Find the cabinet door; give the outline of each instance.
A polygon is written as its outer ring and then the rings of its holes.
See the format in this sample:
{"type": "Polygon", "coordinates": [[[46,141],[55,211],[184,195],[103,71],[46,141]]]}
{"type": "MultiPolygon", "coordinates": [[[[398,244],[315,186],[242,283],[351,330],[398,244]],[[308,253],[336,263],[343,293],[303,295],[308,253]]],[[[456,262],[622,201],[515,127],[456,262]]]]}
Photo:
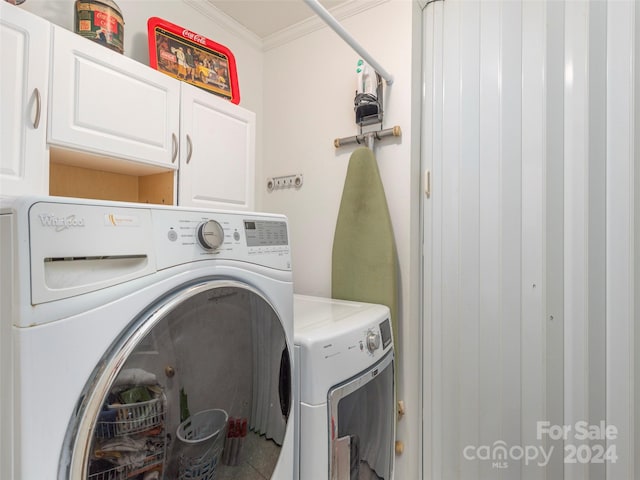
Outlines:
{"type": "Polygon", "coordinates": [[[73,149],[150,164],[177,168],[180,86],[178,81],[131,59],[54,25],[52,62],[51,117],[49,128],[49,143],[73,149]]]}
{"type": "Polygon", "coordinates": [[[48,87],[50,31],[49,23],[42,19],[5,2],[0,2],[0,104],[0,195],[48,194],[48,154],[46,146],[46,128],[48,87]]]}
{"type": "Polygon", "coordinates": [[[178,205],[232,209],[252,210],[254,206],[255,138],[255,114],[226,100],[188,84],[182,84],[182,97],[180,159],[178,198],[178,205]]]}

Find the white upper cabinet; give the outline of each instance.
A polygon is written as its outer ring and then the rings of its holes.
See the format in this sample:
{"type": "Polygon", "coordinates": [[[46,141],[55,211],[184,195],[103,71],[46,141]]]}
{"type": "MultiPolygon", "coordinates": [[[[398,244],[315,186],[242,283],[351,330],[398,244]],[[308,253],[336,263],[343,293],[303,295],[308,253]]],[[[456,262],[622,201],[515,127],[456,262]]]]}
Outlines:
{"type": "Polygon", "coordinates": [[[210,208],[249,210],[254,209],[255,114],[213,94],[182,82],[0,0],[0,153],[0,195],[52,195],[172,204],[210,208]]]}
{"type": "Polygon", "coordinates": [[[48,140],[50,144],[111,157],[177,169],[180,99],[180,84],[175,80],[142,64],[57,26],[53,26],[52,91],[48,140]]]}
{"type": "Polygon", "coordinates": [[[46,128],[49,66],[50,24],[46,21],[5,2],[0,2],[0,62],[1,66],[0,94],[0,195],[11,195],[48,194],[48,153],[46,145],[46,128]]]}
{"type": "Polygon", "coordinates": [[[178,204],[182,206],[250,210],[254,208],[255,138],[255,114],[226,100],[191,85],[182,83],[180,162],[178,189],[178,204]]]}

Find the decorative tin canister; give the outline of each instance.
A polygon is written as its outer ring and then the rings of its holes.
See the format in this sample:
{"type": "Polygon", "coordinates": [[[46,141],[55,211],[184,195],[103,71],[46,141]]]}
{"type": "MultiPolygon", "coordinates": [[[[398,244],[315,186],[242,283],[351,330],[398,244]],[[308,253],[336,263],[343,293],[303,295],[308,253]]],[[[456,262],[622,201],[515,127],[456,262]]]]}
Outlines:
{"type": "Polygon", "coordinates": [[[97,42],[120,53],[124,52],[124,23],[121,11],[115,2],[111,0],[77,0],[75,3],[75,32],[86,38],[97,42]]]}

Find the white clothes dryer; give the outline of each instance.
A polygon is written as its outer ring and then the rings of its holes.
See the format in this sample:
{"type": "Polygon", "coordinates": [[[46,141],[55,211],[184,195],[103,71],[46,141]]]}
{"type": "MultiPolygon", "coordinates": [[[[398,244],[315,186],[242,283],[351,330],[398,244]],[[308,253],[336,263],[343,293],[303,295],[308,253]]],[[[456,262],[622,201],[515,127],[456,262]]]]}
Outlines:
{"type": "Polygon", "coordinates": [[[389,308],[385,306],[299,295],[294,295],[294,335],[296,371],[296,388],[300,401],[296,404],[299,409],[298,417],[296,468],[301,480],[391,480],[393,476],[395,431],[394,351],[389,308]]]}
{"type": "Polygon", "coordinates": [[[28,480],[197,479],[227,478],[292,480],[294,465],[294,426],[292,358],[293,294],[287,218],[278,215],[216,211],[51,197],[4,199],[0,203],[0,302],[0,478],[28,480]]]}

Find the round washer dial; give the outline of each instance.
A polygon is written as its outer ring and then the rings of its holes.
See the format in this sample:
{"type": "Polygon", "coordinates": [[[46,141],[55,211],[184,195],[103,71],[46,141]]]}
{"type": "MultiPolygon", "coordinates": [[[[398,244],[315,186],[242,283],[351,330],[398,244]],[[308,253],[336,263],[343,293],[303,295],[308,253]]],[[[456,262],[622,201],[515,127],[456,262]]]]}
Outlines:
{"type": "Polygon", "coordinates": [[[197,230],[197,240],[201,247],[207,250],[214,250],[220,247],[224,240],[224,231],[221,225],[216,220],[208,220],[198,225],[197,230]]]}

